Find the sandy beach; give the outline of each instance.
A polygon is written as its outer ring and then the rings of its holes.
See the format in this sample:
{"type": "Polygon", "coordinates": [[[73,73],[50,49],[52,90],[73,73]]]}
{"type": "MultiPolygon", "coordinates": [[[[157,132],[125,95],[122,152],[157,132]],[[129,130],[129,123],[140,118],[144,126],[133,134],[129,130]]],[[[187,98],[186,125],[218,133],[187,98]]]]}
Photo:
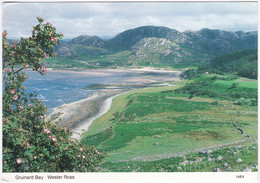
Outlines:
{"type": "Polygon", "coordinates": [[[107,69],[105,70],[70,71],[60,70],[53,70],[49,72],[76,72],[88,76],[99,75],[106,76],[112,74],[116,72],[143,73],[148,73],[153,72],[157,73],[170,72],[174,73],[174,77],[170,76],[156,75],[154,76],[150,74],[142,76],[137,75],[136,77],[128,78],[123,78],[118,81],[118,83],[109,83],[102,88],[97,90],[94,94],[87,98],[78,101],[63,105],[59,107],[54,108],[54,110],[47,118],[47,120],[51,120],[57,122],[62,127],[66,127],[73,132],[73,137],[81,140],[81,134],[88,130],[88,128],[94,120],[103,115],[109,110],[112,103],[112,99],[117,96],[123,93],[128,92],[140,88],[145,88],[153,86],[156,84],[160,85],[161,84],[180,80],[180,71],[167,71],[147,69],[120,70],[111,70],[107,69]]]}
{"type": "Polygon", "coordinates": [[[164,68],[163,68],[145,67],[143,68],[133,68],[125,69],[127,68],[109,69],[87,69],[89,70],[83,69],[60,69],[48,68],[48,72],[58,72],[73,73],[77,73],[89,75],[101,75],[103,76],[111,74],[111,73],[122,72],[128,73],[135,72],[135,73],[138,72],[142,73],[143,72],[148,72],[173,73],[179,74],[183,71],[168,70],[164,68]]]}

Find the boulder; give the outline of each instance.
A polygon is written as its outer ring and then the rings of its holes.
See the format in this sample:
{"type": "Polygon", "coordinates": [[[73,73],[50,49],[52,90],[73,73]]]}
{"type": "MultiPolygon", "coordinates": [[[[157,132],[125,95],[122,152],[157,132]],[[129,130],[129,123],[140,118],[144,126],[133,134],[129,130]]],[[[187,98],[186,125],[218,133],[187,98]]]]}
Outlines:
{"type": "Polygon", "coordinates": [[[228,165],[228,163],[224,163],[224,165],[222,166],[227,167],[228,165]]]}
{"type": "Polygon", "coordinates": [[[242,171],[245,172],[252,172],[252,169],[247,167],[242,171]]]}
{"type": "Polygon", "coordinates": [[[184,166],[188,164],[190,162],[186,160],[180,163],[179,164],[179,165],[184,166]]]}
{"type": "Polygon", "coordinates": [[[242,162],[242,159],[240,158],[235,161],[239,163],[242,162]]]}
{"type": "Polygon", "coordinates": [[[202,162],[202,158],[197,158],[196,161],[198,162],[202,162]]]}
{"type": "Polygon", "coordinates": [[[223,157],[221,156],[219,156],[218,155],[217,160],[219,160],[219,161],[223,159],[223,157]]]}
{"type": "Polygon", "coordinates": [[[213,168],[213,172],[221,172],[223,171],[219,168],[213,168]]]}
{"type": "Polygon", "coordinates": [[[177,167],[178,170],[181,171],[182,171],[182,168],[181,167],[177,167]]]}

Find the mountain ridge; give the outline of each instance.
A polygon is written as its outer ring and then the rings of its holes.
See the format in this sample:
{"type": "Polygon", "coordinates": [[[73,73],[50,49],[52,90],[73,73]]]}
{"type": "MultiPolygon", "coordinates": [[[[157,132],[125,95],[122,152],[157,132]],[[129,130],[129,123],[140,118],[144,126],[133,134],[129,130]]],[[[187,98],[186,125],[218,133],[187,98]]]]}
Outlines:
{"type": "Polygon", "coordinates": [[[92,63],[101,67],[114,66],[112,67],[123,66],[121,67],[130,66],[134,67],[141,66],[151,66],[166,67],[171,66],[177,63],[196,63],[207,62],[216,57],[221,55],[249,49],[253,49],[257,48],[257,43],[258,31],[252,31],[247,32],[241,31],[226,31],[217,29],[211,30],[213,29],[204,28],[197,31],[185,31],[181,32],[177,30],[161,26],[142,26],[121,32],[114,37],[108,40],[103,40],[97,36],[82,35],[74,38],[55,47],[55,50],[58,54],[58,58],[65,59],[75,59],[88,62],[91,61],[92,63]],[[113,58],[115,54],[117,58],[113,58]]]}

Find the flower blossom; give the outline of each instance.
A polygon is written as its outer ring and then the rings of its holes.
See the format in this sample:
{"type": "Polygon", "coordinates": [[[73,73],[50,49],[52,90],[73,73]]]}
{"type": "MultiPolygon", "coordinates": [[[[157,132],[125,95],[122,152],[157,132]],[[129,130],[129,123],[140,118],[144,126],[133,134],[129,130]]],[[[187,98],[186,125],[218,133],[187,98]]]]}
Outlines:
{"type": "Polygon", "coordinates": [[[83,154],[82,158],[85,159],[85,156],[83,154]]]}
{"type": "Polygon", "coordinates": [[[69,141],[71,141],[71,138],[68,138],[69,141]]]}
{"type": "Polygon", "coordinates": [[[47,54],[45,53],[44,52],[44,57],[47,58],[47,54]]]}
{"type": "Polygon", "coordinates": [[[78,149],[82,152],[83,150],[83,148],[78,149]]]}
{"type": "Polygon", "coordinates": [[[35,154],[33,158],[36,160],[37,158],[37,154],[36,156],[35,154]]]}
{"type": "Polygon", "coordinates": [[[11,69],[8,69],[7,72],[10,73],[12,72],[11,69]]]}
{"type": "Polygon", "coordinates": [[[16,45],[12,46],[15,48],[16,48],[16,45]]]}
{"type": "Polygon", "coordinates": [[[16,160],[17,164],[21,164],[22,163],[22,159],[20,158],[19,158],[16,160]]]}
{"type": "Polygon", "coordinates": [[[6,34],[8,33],[4,32],[2,33],[3,37],[6,37],[8,35],[6,34]]]}
{"type": "Polygon", "coordinates": [[[46,75],[47,71],[46,67],[43,67],[43,71],[46,75]]]}
{"type": "Polygon", "coordinates": [[[29,143],[26,144],[28,148],[30,145],[29,143]]]}
{"type": "Polygon", "coordinates": [[[95,153],[97,154],[100,154],[97,149],[96,151],[95,149],[95,153]]]}
{"type": "Polygon", "coordinates": [[[56,137],[52,137],[52,141],[54,142],[57,141],[56,137]]]}
{"type": "Polygon", "coordinates": [[[15,93],[15,89],[12,89],[11,92],[13,95],[15,93]]]}
{"type": "Polygon", "coordinates": [[[26,70],[28,68],[28,64],[26,64],[25,66],[26,70]]]}
{"type": "Polygon", "coordinates": [[[12,98],[15,100],[19,99],[18,98],[18,95],[16,95],[12,98]]]}
{"type": "Polygon", "coordinates": [[[56,37],[52,37],[51,40],[53,43],[57,42],[57,38],[56,37]]]}
{"type": "Polygon", "coordinates": [[[52,136],[47,136],[50,138],[52,138],[52,136]]]}
{"type": "Polygon", "coordinates": [[[41,114],[40,119],[44,119],[44,115],[43,117],[41,114]]]}

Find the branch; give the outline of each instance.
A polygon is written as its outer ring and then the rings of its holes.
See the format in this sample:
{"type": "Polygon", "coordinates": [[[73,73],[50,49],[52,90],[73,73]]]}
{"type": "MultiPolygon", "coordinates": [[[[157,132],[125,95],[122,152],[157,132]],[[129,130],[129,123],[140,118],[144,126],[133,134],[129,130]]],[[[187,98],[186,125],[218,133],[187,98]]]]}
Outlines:
{"type": "Polygon", "coordinates": [[[13,73],[14,74],[18,73],[19,72],[24,69],[23,67],[13,73]]]}

